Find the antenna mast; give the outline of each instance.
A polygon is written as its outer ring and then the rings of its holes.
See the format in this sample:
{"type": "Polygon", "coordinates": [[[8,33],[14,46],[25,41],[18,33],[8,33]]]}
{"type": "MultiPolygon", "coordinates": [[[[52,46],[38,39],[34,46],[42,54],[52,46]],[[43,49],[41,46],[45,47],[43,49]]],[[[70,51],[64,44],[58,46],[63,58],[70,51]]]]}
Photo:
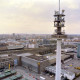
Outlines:
{"type": "Polygon", "coordinates": [[[54,23],[54,27],[56,27],[56,33],[52,35],[52,39],[53,38],[57,39],[57,47],[56,51],[57,49],[56,54],[56,71],[55,80],[61,80],[61,43],[62,39],[63,39],[67,38],[67,34],[66,36],[63,31],[62,30],[62,29],[65,25],[64,26],[65,22],[65,17],[64,10],[62,10],[61,14],[60,11],[60,0],[58,0],[59,2],[59,10],[57,12],[56,10],[54,16],[55,18],[54,23]]]}
{"type": "Polygon", "coordinates": [[[59,1],[59,14],[60,12],[60,0],[59,1]]]}

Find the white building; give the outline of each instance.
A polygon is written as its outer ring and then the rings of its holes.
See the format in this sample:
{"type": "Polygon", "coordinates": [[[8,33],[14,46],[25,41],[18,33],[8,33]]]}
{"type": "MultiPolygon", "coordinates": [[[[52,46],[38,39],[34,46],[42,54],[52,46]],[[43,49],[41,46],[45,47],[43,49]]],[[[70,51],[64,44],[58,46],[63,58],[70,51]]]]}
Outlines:
{"type": "Polygon", "coordinates": [[[32,44],[26,44],[26,47],[29,48],[38,48],[39,47],[38,44],[30,43],[32,44]]]}

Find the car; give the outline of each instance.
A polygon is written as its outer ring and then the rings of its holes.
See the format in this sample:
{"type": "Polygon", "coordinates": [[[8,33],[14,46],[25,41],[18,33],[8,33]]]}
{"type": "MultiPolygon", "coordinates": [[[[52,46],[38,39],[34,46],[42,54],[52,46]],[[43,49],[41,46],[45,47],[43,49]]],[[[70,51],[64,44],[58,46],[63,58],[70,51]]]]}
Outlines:
{"type": "Polygon", "coordinates": [[[0,72],[3,72],[4,70],[5,69],[0,69],[0,72]]]}
{"type": "Polygon", "coordinates": [[[4,67],[2,67],[1,69],[0,67],[0,72],[3,72],[4,71],[4,67]]]}

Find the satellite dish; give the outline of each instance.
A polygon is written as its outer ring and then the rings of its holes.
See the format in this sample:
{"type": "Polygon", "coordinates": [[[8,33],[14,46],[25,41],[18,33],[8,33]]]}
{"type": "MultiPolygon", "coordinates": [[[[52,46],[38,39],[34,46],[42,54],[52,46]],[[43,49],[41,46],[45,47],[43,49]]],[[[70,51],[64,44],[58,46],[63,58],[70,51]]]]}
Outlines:
{"type": "Polygon", "coordinates": [[[55,33],[57,33],[57,29],[55,29],[55,33]]]}
{"type": "Polygon", "coordinates": [[[63,30],[63,34],[65,34],[65,30],[63,30]]]}
{"type": "Polygon", "coordinates": [[[65,10],[62,10],[62,14],[63,14],[65,10]]]}
{"type": "Polygon", "coordinates": [[[55,15],[59,14],[59,11],[55,11],[55,15]]]}

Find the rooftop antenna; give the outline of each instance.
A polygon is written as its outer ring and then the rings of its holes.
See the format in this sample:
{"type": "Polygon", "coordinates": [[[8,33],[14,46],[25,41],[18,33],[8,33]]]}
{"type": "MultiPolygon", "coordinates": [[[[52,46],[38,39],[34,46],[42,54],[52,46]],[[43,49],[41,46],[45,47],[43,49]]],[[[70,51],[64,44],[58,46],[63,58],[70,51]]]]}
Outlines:
{"type": "Polygon", "coordinates": [[[60,0],[59,1],[59,14],[60,12],[60,0]]]}

